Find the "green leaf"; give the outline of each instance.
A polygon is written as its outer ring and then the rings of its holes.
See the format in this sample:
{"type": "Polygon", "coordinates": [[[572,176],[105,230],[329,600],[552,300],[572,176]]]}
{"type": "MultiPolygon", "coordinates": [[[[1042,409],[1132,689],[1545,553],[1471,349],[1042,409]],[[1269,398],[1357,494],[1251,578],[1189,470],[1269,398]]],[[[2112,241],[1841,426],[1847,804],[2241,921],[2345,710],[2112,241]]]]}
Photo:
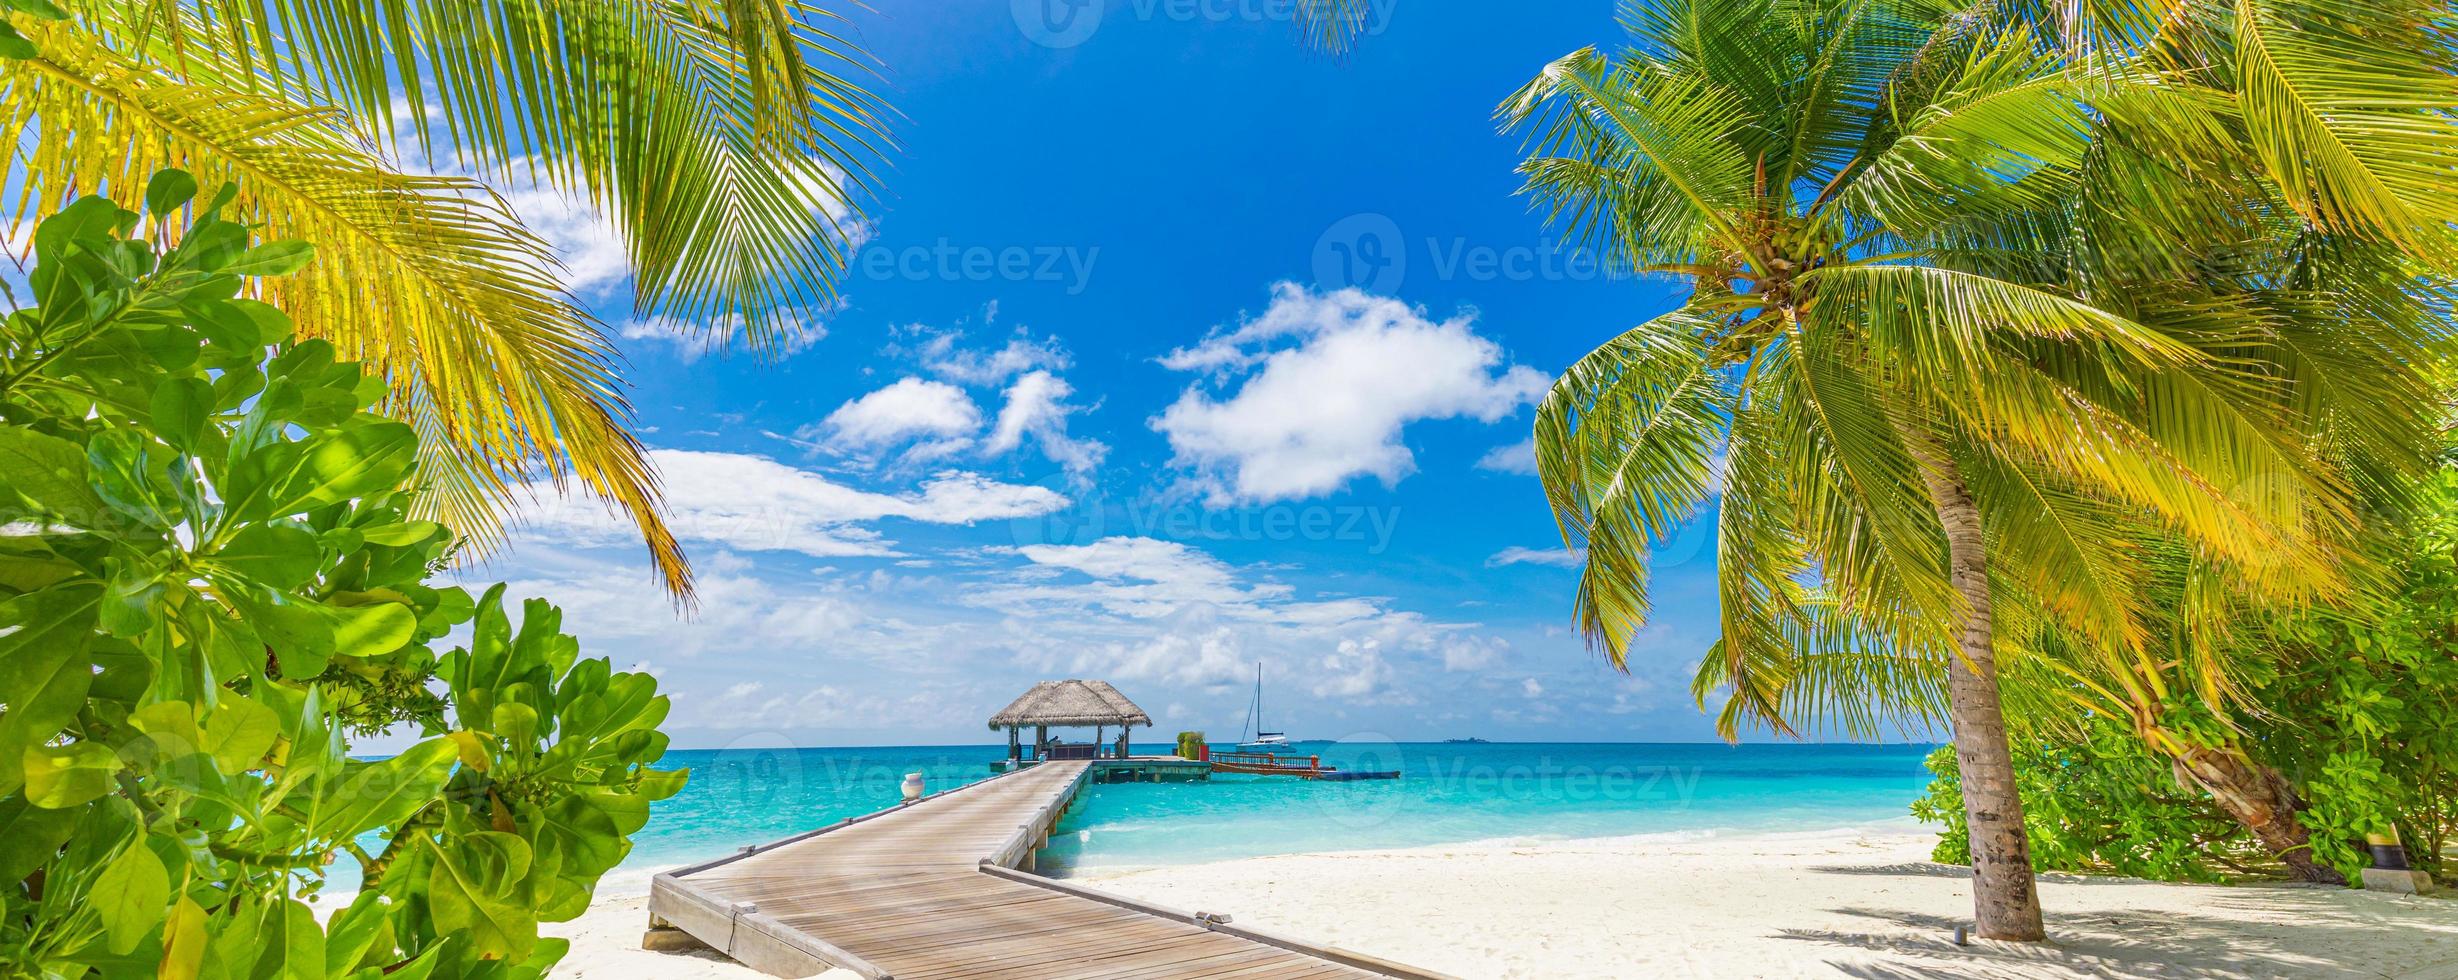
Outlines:
{"type": "Polygon", "coordinates": [[[8,0],[8,5],[19,11],[43,20],[57,21],[66,20],[68,15],[60,8],[47,0],[8,0]]]}
{"type": "MultiPolygon", "coordinates": [[[[349,976],[381,939],[390,935],[389,905],[384,902],[382,892],[374,890],[363,890],[344,908],[334,913],[326,923],[325,973],[332,977],[349,976]]],[[[386,963],[376,963],[374,967],[379,976],[386,963]]]]}
{"type": "Polygon", "coordinates": [[[194,198],[198,189],[197,180],[185,170],[165,169],[155,173],[148,182],[144,198],[146,210],[158,217],[166,216],[173,210],[186,204],[194,198]]]}
{"type": "Polygon", "coordinates": [[[8,706],[0,718],[0,794],[15,791],[24,782],[21,761],[28,750],[52,739],[67,726],[85,700],[94,677],[87,655],[94,638],[93,631],[102,591],[89,584],[75,584],[15,597],[0,604],[0,668],[0,702],[8,706]]]}
{"type": "Polygon", "coordinates": [[[112,557],[105,562],[108,579],[105,600],[100,607],[99,627],[110,635],[134,639],[142,636],[158,625],[160,618],[157,606],[166,589],[161,570],[112,557]]]}
{"type": "Polygon", "coordinates": [[[430,870],[428,899],[435,926],[441,931],[466,933],[481,958],[526,958],[536,942],[537,921],[527,905],[514,897],[522,880],[528,876],[531,854],[528,844],[513,834],[489,831],[469,834],[448,847],[429,842],[435,856],[430,870]]]}
{"type": "Polygon", "coordinates": [[[140,834],[99,874],[89,895],[89,904],[101,916],[108,938],[108,947],[114,954],[129,954],[166,919],[170,896],[168,874],[160,858],[154,854],[140,834]]]}
{"type": "Polygon", "coordinates": [[[36,58],[40,51],[3,19],[0,19],[0,59],[22,60],[36,58]]]}
{"type": "Polygon", "coordinates": [[[15,425],[0,426],[0,484],[18,495],[44,513],[68,519],[71,523],[91,527],[109,508],[93,490],[84,449],[77,444],[15,425]]]}
{"type": "Polygon", "coordinates": [[[316,535],[303,527],[285,522],[247,525],[211,556],[215,562],[260,584],[278,591],[293,590],[309,582],[321,567],[323,558],[316,535]]]}
{"type": "Polygon", "coordinates": [[[260,951],[251,974],[252,980],[325,980],[326,938],[311,909],[303,903],[292,899],[280,899],[264,906],[256,938],[260,951]]]}
{"type": "Polygon", "coordinates": [[[280,720],[273,710],[241,695],[227,693],[222,695],[207,720],[204,734],[205,745],[224,773],[235,774],[256,767],[282,734],[280,720]]]}
{"type": "Polygon", "coordinates": [[[315,247],[309,242],[296,240],[262,244],[248,250],[238,259],[218,270],[226,274],[252,276],[279,276],[292,274],[304,268],[314,257],[315,247]]]}
{"type": "Polygon", "coordinates": [[[407,643],[415,636],[418,622],[415,613],[408,607],[399,603],[386,602],[373,605],[330,610],[334,620],[333,633],[337,652],[343,655],[365,657],[389,653],[407,643]]]}
{"type": "Polygon", "coordinates": [[[420,743],[399,755],[376,763],[354,764],[347,776],[332,787],[325,798],[319,800],[317,817],[309,830],[321,839],[348,839],[371,830],[392,827],[434,799],[450,777],[459,751],[449,738],[435,738],[420,743]]]}
{"type": "Polygon", "coordinates": [[[200,331],[217,345],[234,350],[244,350],[257,357],[261,357],[262,348],[280,343],[289,337],[293,329],[290,319],[277,308],[257,300],[234,298],[194,301],[184,308],[200,331]]]}
{"type": "Polygon", "coordinates": [[[408,546],[429,540],[444,530],[441,524],[431,521],[408,521],[399,523],[360,528],[361,534],[366,543],[387,546],[408,546]]]}
{"type": "Polygon", "coordinates": [[[155,389],[150,401],[150,418],[155,432],[163,441],[180,450],[193,453],[199,448],[205,428],[210,422],[215,404],[211,383],[202,378],[186,377],[167,380],[155,389]]]}
{"type": "Polygon", "coordinates": [[[34,806],[20,795],[0,796],[0,881],[17,882],[54,859],[60,848],[77,828],[81,809],[52,809],[34,806]]]}
{"type": "Polygon", "coordinates": [[[179,522],[185,511],[181,481],[193,481],[186,458],[131,430],[112,430],[96,435],[89,443],[86,454],[94,489],[119,514],[157,528],[167,528],[179,522]]]}
{"type": "Polygon", "coordinates": [[[336,650],[331,618],[321,611],[322,607],[281,602],[256,604],[251,615],[253,628],[274,648],[284,677],[295,680],[310,679],[322,673],[336,650]]]}
{"type": "Polygon", "coordinates": [[[55,809],[77,806],[102,796],[111,790],[113,777],[122,764],[113,750],[94,742],[80,741],[61,746],[39,745],[25,749],[23,759],[26,797],[37,806],[55,809]]]}
{"type": "Polygon", "coordinates": [[[130,724],[150,737],[160,749],[159,758],[170,759],[206,750],[204,735],[199,726],[195,707],[187,701],[160,701],[145,706],[129,716],[130,724]]]}
{"type": "Polygon", "coordinates": [[[225,515],[232,520],[263,520],[294,515],[319,507],[389,490],[403,484],[416,465],[417,436],[408,425],[386,422],[353,427],[294,443],[278,443],[251,454],[232,470],[232,496],[225,515]]]}

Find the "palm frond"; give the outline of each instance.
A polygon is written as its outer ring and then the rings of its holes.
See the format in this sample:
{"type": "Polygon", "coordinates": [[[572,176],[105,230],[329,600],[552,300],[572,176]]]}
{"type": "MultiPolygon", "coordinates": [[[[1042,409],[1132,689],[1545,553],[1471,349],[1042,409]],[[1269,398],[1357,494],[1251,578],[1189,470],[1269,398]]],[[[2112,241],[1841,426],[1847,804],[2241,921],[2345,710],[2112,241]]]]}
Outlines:
{"type": "Polygon", "coordinates": [[[2458,195],[2450,194],[2450,175],[2458,170],[2458,130],[2449,121],[2458,108],[2458,73],[2454,75],[2446,9],[2437,4],[2353,4],[2234,0],[2231,42],[2237,90],[2254,148],[2298,211],[2321,229],[2387,242],[2444,260],[2454,256],[2450,227],[2458,221],[2458,195]]]}
{"type": "Polygon", "coordinates": [[[1496,115],[1506,128],[1527,131],[1532,158],[1565,157],[1623,174],[1616,187],[1641,188],[1638,199],[1596,194],[1591,183],[1544,183],[1545,169],[1522,167],[1530,182],[1526,190],[1553,205],[1554,214],[1603,215],[1589,202],[1609,197],[1642,202],[1649,211],[1636,222],[1625,221],[1610,242],[1676,258],[1706,253],[1718,234],[1730,232],[1753,207],[1755,165],[1736,140],[1748,122],[1745,100],[1716,81],[1696,73],[1641,60],[1618,64],[1589,49],[1555,61],[1502,105],[1496,115]]]}
{"type": "Polygon", "coordinates": [[[577,193],[615,220],[629,250],[639,310],[710,330],[740,330],[754,350],[782,343],[799,309],[833,304],[850,223],[859,221],[859,188],[873,180],[872,160],[886,140],[885,109],[860,83],[871,71],[849,42],[841,16],[799,0],[705,3],[694,0],[414,0],[398,4],[296,0],[75,0],[67,5],[117,53],[178,80],[238,88],[259,96],[342,110],[354,134],[388,151],[469,167],[492,181],[534,181],[577,193]]]}
{"type": "MultiPolygon", "coordinates": [[[[1744,722],[1791,735],[1782,696],[1791,674],[1792,644],[1807,596],[1802,580],[1810,574],[1811,562],[1795,505],[1800,490],[1783,456],[1786,435],[1778,428],[1783,415],[1781,385],[1769,379],[1783,374],[1780,363],[1760,372],[1744,393],[1733,418],[1727,455],[1725,490],[1717,512],[1716,575],[1721,636],[1701,660],[1691,691],[1701,705],[1719,684],[1728,694],[1717,725],[1724,738],[1736,738],[1744,722]]],[[[1788,352],[1770,351],[1769,360],[1782,361],[1788,352]]]]}
{"type": "Polygon", "coordinates": [[[1708,354],[1717,324],[1684,309],[1652,320],[1599,347],[1562,374],[1538,408],[1534,437],[1540,476],[1567,544],[1586,551],[1576,605],[1582,634],[1617,667],[1624,666],[1629,640],[1645,622],[1648,548],[1652,542],[1669,538],[1712,492],[1712,458],[1728,413],[1721,378],[1708,354]]]}
{"type": "Polygon", "coordinates": [[[38,57],[0,62],[0,114],[20,136],[3,150],[8,167],[24,176],[6,217],[31,223],[81,193],[137,195],[155,170],[180,166],[207,182],[236,181],[241,192],[230,213],[259,226],[268,239],[303,239],[319,245],[318,262],[267,287],[307,335],[323,337],[393,385],[391,409],[430,436],[421,477],[431,484],[420,505],[430,515],[485,543],[497,535],[508,485],[536,477],[576,480],[633,517],[675,594],[689,595],[688,566],[661,517],[655,472],[627,427],[629,412],[613,369],[615,354],[598,325],[565,301],[555,284],[555,259],[482,186],[466,179],[393,173],[323,115],[239,87],[179,82],[122,57],[70,24],[34,28],[38,57]]]}

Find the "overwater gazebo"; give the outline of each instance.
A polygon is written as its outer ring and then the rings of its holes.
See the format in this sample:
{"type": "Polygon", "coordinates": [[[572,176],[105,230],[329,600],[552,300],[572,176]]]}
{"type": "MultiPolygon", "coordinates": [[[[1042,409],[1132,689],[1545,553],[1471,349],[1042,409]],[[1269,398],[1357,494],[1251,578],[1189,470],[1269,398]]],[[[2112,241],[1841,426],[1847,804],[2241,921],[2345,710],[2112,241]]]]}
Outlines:
{"type": "Polygon", "coordinates": [[[1108,683],[1097,680],[1069,679],[1042,681],[989,719],[989,728],[1007,730],[1009,737],[1009,762],[1102,758],[1103,734],[1109,727],[1119,730],[1112,758],[1129,758],[1129,730],[1136,725],[1151,727],[1154,721],[1147,714],[1108,683]],[[1052,740],[1048,729],[1093,727],[1095,735],[1090,743],[1070,744],[1052,740]],[[1034,730],[1032,755],[1024,756],[1021,731],[1028,727],[1034,730]]]}

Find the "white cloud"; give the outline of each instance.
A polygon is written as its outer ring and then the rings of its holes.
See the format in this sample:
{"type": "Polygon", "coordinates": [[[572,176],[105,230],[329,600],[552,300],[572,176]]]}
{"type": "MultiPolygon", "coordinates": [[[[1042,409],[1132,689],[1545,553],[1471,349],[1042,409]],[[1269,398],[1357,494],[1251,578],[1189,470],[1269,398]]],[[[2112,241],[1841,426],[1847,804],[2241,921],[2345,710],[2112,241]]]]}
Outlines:
{"type": "MultiPolygon", "coordinates": [[[[746,319],[738,313],[729,313],[704,326],[661,315],[626,321],[617,329],[620,337],[664,348],[683,364],[692,364],[706,356],[752,350],[744,335],[746,319]]],[[[780,312],[776,318],[780,331],[762,354],[778,359],[794,356],[815,345],[828,335],[824,316],[817,311],[799,308],[780,312]]]]}
{"type": "MultiPolygon", "coordinates": [[[[680,538],[748,551],[790,551],[818,557],[896,556],[895,547],[867,523],[893,517],[929,524],[961,524],[1043,515],[1066,506],[1066,498],[1044,487],[999,483],[973,473],[943,472],[925,481],[917,493],[885,494],[849,487],[817,474],[755,455],[656,449],[648,455],[659,470],[669,508],[668,524],[680,538]]],[[[638,540],[634,528],[595,499],[582,495],[560,496],[551,485],[533,484],[528,488],[539,503],[523,510],[521,523],[528,534],[550,541],[587,546],[616,545],[638,540]]]]}
{"type": "Polygon", "coordinates": [[[1459,633],[1446,637],[1439,645],[1444,670],[1449,671],[1476,671],[1490,668],[1501,661],[1509,648],[1508,643],[1498,638],[1471,633],[1459,633]]]}
{"type": "Polygon", "coordinates": [[[631,277],[631,262],[623,235],[610,219],[582,198],[551,188],[522,181],[500,180],[497,189],[525,229],[545,240],[564,268],[558,280],[565,290],[583,299],[601,299],[631,277]]]}
{"type": "Polygon", "coordinates": [[[1073,390],[1069,384],[1047,371],[1035,370],[1018,377],[1004,392],[1005,401],[983,450],[986,455],[999,456],[1018,449],[1026,435],[1031,435],[1045,456],[1072,474],[1085,474],[1099,465],[1109,448],[1097,440],[1072,438],[1067,431],[1067,418],[1085,409],[1067,402],[1073,390]]]}
{"type": "Polygon", "coordinates": [[[1486,567],[1499,567],[1517,564],[1534,564],[1569,568],[1578,566],[1585,562],[1585,550],[1570,548],[1536,549],[1519,546],[1509,546],[1487,558],[1486,567]]]}
{"type": "Polygon", "coordinates": [[[1274,287],[1272,304],[1261,316],[1160,360],[1173,369],[1208,373],[1236,387],[1225,400],[1193,385],[1150,424],[1169,439],[1177,463],[1197,471],[1194,482],[1219,503],[1295,499],[1331,492],[1360,476],[1373,476],[1390,486],[1415,469],[1414,455],[1400,440],[1406,426],[1417,421],[1462,417],[1495,422],[1542,395],[1546,377],[1529,367],[1507,365],[1501,347],[1476,333],[1471,314],[1436,322],[1403,302],[1350,289],[1319,294],[1285,282],[1274,287]]]}
{"type": "Polygon", "coordinates": [[[1525,475],[1536,475],[1538,471],[1532,436],[1522,442],[1496,447],[1481,457],[1476,465],[1480,468],[1495,471],[1525,475]]]}
{"type": "Polygon", "coordinates": [[[820,426],[830,446],[843,450],[880,450],[916,440],[927,440],[924,456],[943,456],[970,443],[968,438],[982,426],[981,412],[963,390],[947,383],[908,377],[843,404],[824,419],[820,426]]]}
{"type": "MultiPolygon", "coordinates": [[[[545,596],[563,610],[562,628],[582,639],[585,649],[602,653],[620,649],[649,652],[662,664],[720,655],[822,649],[845,635],[890,627],[849,597],[808,586],[785,586],[760,578],[746,559],[725,550],[702,555],[695,581],[700,603],[689,616],[676,609],[645,565],[607,562],[598,556],[551,547],[536,539],[525,539],[516,554],[522,567],[505,582],[508,605],[517,610],[520,599],[545,596]]],[[[493,573],[483,568],[457,570],[455,577],[475,593],[492,583],[493,573]]],[[[758,677],[738,680],[724,694],[737,697],[760,686],[758,677]]],[[[705,675],[705,660],[700,668],[680,672],[696,678],[705,675]]],[[[662,676],[668,672],[659,666],[649,672],[662,676]]],[[[448,642],[466,642],[464,633],[448,642]]]]}
{"type": "MultiPolygon", "coordinates": [[[[1071,360],[1055,336],[1034,340],[1020,333],[1000,347],[986,351],[958,347],[964,336],[962,330],[934,331],[916,324],[909,329],[922,333],[925,339],[912,353],[931,373],[949,380],[976,386],[995,385],[1034,370],[1059,371],[1070,366],[1071,360]]],[[[987,309],[986,316],[995,316],[994,304],[987,309]]]]}
{"type": "Polygon", "coordinates": [[[1546,690],[1535,677],[1524,678],[1521,685],[1523,695],[1532,699],[1542,696],[1546,690]]]}
{"type": "Polygon", "coordinates": [[[1477,625],[1436,623],[1377,598],[1303,595],[1287,584],[1260,579],[1182,542],[1120,536],[1080,545],[1032,545],[1012,550],[1030,563],[1008,582],[967,590],[966,602],[1002,611],[1013,624],[1035,623],[1048,668],[1183,685],[1229,686],[1249,677],[1257,660],[1275,664],[1272,674],[1317,697],[1390,704],[1411,697],[1397,685],[1402,672],[1394,657],[1457,670],[1489,665],[1507,645],[1476,633],[1477,625]]]}

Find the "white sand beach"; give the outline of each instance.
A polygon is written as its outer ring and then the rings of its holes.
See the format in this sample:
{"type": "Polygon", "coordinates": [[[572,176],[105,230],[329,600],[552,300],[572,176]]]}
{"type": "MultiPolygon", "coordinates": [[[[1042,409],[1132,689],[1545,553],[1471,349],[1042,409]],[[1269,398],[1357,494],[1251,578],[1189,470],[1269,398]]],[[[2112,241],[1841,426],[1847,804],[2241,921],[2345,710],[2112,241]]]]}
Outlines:
{"type": "MultiPolygon", "coordinates": [[[[1844,832],[1471,845],[1258,858],[1197,865],[1085,873],[1079,881],[1176,908],[1232,914],[1238,923],[1296,935],[1467,978],[1509,977],[1860,978],[1867,980],[2034,980],[2038,978],[2268,978],[2458,980],[2458,898],[2423,898],[2297,886],[2195,886],[2089,876],[2043,875],[2040,884],[2053,940],[2049,945],[1952,944],[1950,932],[1970,911],[1963,870],[1927,862],[1930,834],[1844,832]]],[[[646,902],[636,887],[607,895],[580,920],[548,928],[575,944],[553,976],[597,980],[745,980],[762,975],[718,958],[639,950],[646,902]]]]}

